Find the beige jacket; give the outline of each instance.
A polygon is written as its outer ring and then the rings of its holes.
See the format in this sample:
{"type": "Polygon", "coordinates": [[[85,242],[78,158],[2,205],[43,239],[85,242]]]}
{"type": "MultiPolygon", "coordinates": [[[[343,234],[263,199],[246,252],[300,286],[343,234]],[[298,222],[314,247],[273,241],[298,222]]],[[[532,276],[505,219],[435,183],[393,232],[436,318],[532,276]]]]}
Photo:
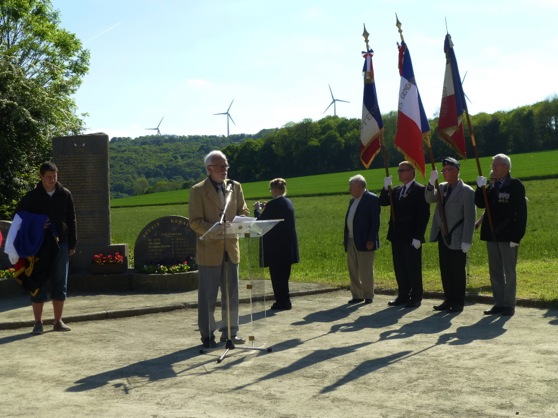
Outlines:
{"type": "MultiPolygon", "coordinates": [[[[224,241],[220,239],[208,239],[200,240],[200,237],[208,231],[215,223],[220,221],[223,208],[220,198],[210,179],[207,179],[193,186],[190,191],[189,208],[189,218],[190,226],[197,234],[196,264],[203,266],[217,266],[222,264],[224,253],[224,244],[230,260],[237,265],[240,261],[240,250],[238,238],[228,238],[224,241]]],[[[232,180],[226,180],[226,185],[232,182],[233,186],[230,198],[230,202],[227,208],[226,217],[226,221],[232,221],[235,216],[248,216],[250,213],[245,201],[241,184],[232,180]]]]}

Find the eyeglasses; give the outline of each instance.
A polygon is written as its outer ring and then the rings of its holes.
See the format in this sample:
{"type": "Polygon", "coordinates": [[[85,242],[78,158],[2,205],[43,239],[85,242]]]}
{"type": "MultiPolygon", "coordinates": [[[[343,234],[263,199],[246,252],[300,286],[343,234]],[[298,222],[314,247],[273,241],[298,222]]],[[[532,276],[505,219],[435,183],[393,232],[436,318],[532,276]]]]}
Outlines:
{"type": "Polygon", "coordinates": [[[230,165],[226,164],[228,165],[213,164],[211,164],[208,166],[215,167],[220,167],[220,168],[225,170],[229,169],[230,165]]]}
{"type": "Polygon", "coordinates": [[[397,170],[400,174],[402,172],[411,171],[411,169],[399,169],[397,170]]]}

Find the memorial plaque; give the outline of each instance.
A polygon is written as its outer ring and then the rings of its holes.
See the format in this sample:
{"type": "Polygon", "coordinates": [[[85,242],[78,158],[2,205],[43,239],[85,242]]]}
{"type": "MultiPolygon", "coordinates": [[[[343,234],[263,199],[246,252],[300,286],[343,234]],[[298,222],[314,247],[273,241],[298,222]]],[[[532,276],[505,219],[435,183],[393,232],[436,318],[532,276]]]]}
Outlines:
{"type": "Polygon", "coordinates": [[[139,270],[145,265],[155,265],[160,264],[169,265],[181,263],[195,256],[196,246],[196,234],[190,227],[188,218],[175,215],[158,218],[151,222],[142,230],[137,239],[134,248],[134,269],[139,270]]]}
{"type": "Polygon", "coordinates": [[[8,232],[11,225],[11,221],[0,220],[0,232],[3,238],[0,247],[0,269],[6,269],[12,267],[7,254],[4,253],[6,239],[7,239],[8,232]]]}

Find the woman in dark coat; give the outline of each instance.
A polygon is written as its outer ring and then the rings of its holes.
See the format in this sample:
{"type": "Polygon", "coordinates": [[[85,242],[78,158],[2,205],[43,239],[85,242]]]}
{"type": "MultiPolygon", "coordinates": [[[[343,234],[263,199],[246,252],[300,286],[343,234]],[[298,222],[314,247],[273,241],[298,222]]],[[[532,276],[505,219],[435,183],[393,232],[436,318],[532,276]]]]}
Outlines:
{"type": "Polygon", "coordinates": [[[255,215],[260,220],[283,219],[263,236],[260,248],[260,259],[263,267],[269,267],[270,275],[276,302],[272,305],[271,310],[288,310],[292,307],[290,299],[289,282],[292,264],[299,262],[298,243],[295,222],[295,212],[291,201],[286,196],[286,180],[279,178],[270,181],[270,191],[273,199],[266,203],[255,202],[255,215]]]}

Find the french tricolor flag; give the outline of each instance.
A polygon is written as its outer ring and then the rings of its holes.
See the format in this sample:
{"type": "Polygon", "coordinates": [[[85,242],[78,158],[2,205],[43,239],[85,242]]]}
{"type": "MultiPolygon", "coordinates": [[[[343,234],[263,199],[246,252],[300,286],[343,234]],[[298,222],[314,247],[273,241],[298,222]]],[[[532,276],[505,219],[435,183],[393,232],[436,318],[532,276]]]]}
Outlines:
{"type": "Polygon", "coordinates": [[[372,60],[374,50],[370,49],[366,52],[362,52],[365,59],[363,70],[364,82],[363,100],[362,115],[360,137],[361,142],[360,147],[360,156],[362,164],[368,169],[374,158],[378,153],[381,148],[380,137],[383,132],[383,122],[378,103],[374,77],[373,65],[372,60]]]}
{"type": "Polygon", "coordinates": [[[465,97],[453,48],[453,43],[449,34],[445,36],[444,49],[446,56],[446,67],[442,97],[438,127],[438,135],[449,144],[462,158],[466,159],[466,149],[463,124],[462,118],[466,107],[465,97]]]}
{"type": "Polygon", "coordinates": [[[395,138],[395,143],[396,147],[415,168],[425,177],[425,164],[423,140],[424,136],[431,131],[420,97],[413,70],[410,52],[404,40],[399,47],[399,70],[401,78],[399,96],[397,127],[395,138]]]}

